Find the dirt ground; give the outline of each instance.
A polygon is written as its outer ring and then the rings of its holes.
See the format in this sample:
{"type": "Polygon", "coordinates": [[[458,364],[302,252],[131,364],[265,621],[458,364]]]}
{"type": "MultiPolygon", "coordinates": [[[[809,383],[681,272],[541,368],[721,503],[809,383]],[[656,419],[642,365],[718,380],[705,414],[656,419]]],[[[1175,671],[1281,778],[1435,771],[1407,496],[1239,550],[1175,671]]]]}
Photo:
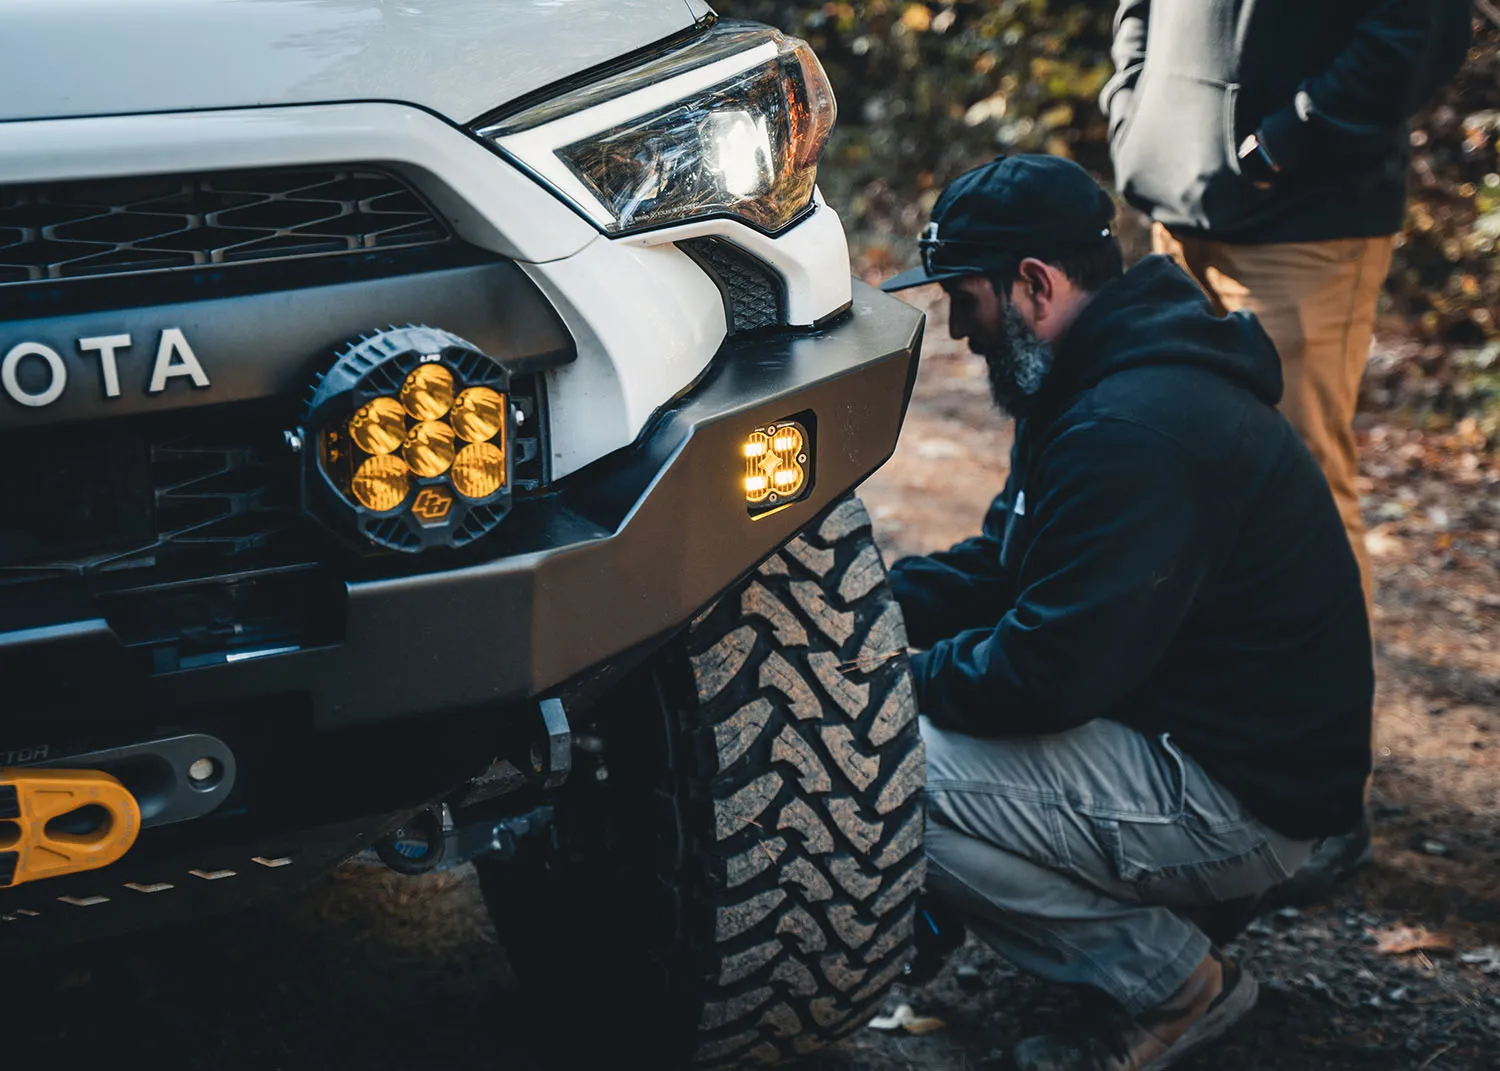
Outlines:
{"type": "MultiPolygon", "coordinates": [[[[1390,418],[1361,418],[1370,540],[1380,583],[1376,863],[1320,908],[1261,919],[1234,949],[1262,982],[1262,1001],[1252,1020],[1223,1046],[1190,1065],[1195,1069],[1402,1069],[1438,1071],[1500,1068],[1500,648],[1492,638],[1500,619],[1500,478],[1462,432],[1440,436],[1415,431],[1390,418]]],[[[183,1069],[536,1068],[548,1042],[511,1014],[513,986],[467,869],[409,880],[373,867],[350,864],[292,903],[89,949],[3,1003],[9,1057],[21,1067],[43,1058],[60,1068],[161,1061],[183,1069]]],[[[947,345],[942,324],[933,322],[918,389],[897,456],[863,490],[888,555],[934,549],[971,533],[1004,476],[1009,433],[988,402],[982,364],[947,345]]],[[[985,949],[971,945],[925,990],[894,995],[946,1024],[922,1037],[862,1030],[831,1052],[806,1062],[801,1071],[954,1071],[1004,1067],[1007,1048],[1026,1033],[1077,1024],[1072,999],[1018,976],[985,949]]]]}

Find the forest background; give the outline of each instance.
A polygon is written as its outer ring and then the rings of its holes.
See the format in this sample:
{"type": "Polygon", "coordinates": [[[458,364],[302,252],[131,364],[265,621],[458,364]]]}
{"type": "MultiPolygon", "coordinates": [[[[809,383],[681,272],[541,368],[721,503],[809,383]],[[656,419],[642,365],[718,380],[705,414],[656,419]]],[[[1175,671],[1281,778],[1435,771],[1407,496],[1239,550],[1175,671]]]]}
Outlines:
{"type": "MultiPolygon", "coordinates": [[[[840,122],[819,174],[823,192],[846,220],[857,270],[874,280],[915,261],[915,238],[941,188],[956,175],[1000,152],[1045,152],[1072,157],[1112,187],[1105,123],[1096,96],[1113,69],[1108,53],[1114,4],[1108,0],[962,0],[942,3],[899,0],[811,3],[782,0],[717,0],[719,14],[770,22],[810,40],[827,69],[840,101],[840,122]]],[[[1493,0],[1475,0],[1475,44],[1463,72],[1412,122],[1412,194],[1383,301],[1379,340],[1365,383],[1364,409],[1382,410],[1429,431],[1458,432],[1471,448],[1490,454],[1500,446],[1500,6],[1493,0]]],[[[1147,245],[1144,220],[1127,208],[1121,225],[1129,254],[1139,255],[1147,245]]]]}

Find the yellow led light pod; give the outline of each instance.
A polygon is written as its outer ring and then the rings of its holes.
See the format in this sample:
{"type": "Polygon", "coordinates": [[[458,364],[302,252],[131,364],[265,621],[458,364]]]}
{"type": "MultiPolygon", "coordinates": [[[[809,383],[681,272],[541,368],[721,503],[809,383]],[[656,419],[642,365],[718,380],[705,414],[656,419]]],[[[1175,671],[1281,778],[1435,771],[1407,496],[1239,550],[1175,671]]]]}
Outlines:
{"type": "Polygon", "coordinates": [[[439,419],[448,413],[454,402],[454,379],[449,369],[438,363],[425,363],[413,370],[407,377],[400,390],[400,403],[412,418],[421,421],[431,421],[439,419]]]}
{"type": "MultiPolygon", "coordinates": [[[[303,507],[355,550],[412,553],[469,545],[501,525],[512,509],[511,485],[532,486],[512,476],[511,439],[518,416],[509,367],[456,335],[433,326],[409,325],[366,334],[345,346],[315,382],[295,439],[317,445],[304,451],[303,507]]],[[[535,460],[529,442],[521,460],[535,460]]],[[[539,418],[537,435],[546,430],[539,418]]]]}
{"type": "Polygon", "coordinates": [[[351,481],[350,492],[361,505],[374,512],[382,513],[398,508],[405,500],[410,490],[410,469],[402,458],[389,454],[370,457],[358,468],[351,481]]]}
{"type": "Polygon", "coordinates": [[[506,399],[504,395],[487,387],[474,387],[461,392],[454,404],[450,421],[459,438],[471,443],[491,441],[504,427],[506,399]]]}
{"type": "Polygon", "coordinates": [[[422,477],[437,477],[447,471],[453,462],[456,452],[454,429],[442,421],[424,421],[413,426],[407,436],[403,450],[403,456],[413,472],[422,477]]]}
{"type": "Polygon", "coordinates": [[[460,450],[455,458],[450,475],[454,488],[465,498],[476,500],[486,498],[500,490],[505,484],[505,456],[501,449],[493,443],[471,443],[460,450]]]}
{"type": "Polygon", "coordinates": [[[797,499],[810,489],[810,438],[806,427],[798,421],[781,421],[749,432],[740,448],[745,468],[742,485],[747,505],[754,516],[765,513],[797,499]]]}
{"type": "Polygon", "coordinates": [[[390,397],[377,397],[356,411],[349,420],[348,427],[350,437],[356,446],[367,454],[378,455],[389,454],[402,445],[406,438],[406,419],[402,404],[390,397]]]}

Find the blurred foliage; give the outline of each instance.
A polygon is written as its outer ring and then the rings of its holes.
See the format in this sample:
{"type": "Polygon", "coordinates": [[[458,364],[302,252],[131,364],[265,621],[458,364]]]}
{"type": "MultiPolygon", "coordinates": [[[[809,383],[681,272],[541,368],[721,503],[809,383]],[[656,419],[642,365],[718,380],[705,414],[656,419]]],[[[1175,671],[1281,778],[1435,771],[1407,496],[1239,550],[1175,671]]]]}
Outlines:
{"type": "Polygon", "coordinates": [[[819,176],[825,194],[843,214],[857,253],[876,270],[912,260],[915,236],[942,187],[955,176],[1001,151],[1045,151],[1073,156],[1103,178],[1108,176],[1107,128],[1096,104],[1097,93],[1112,72],[1109,56],[1112,4],[1047,0],[961,0],[949,4],[888,1],[801,3],[785,0],[721,0],[714,5],[721,15],[767,21],[809,39],[823,61],[838,94],[841,120],[819,176]]]}
{"type": "MultiPolygon", "coordinates": [[[[961,0],[923,3],[898,0],[810,3],[791,0],[716,0],[720,15],[767,21],[809,39],[822,59],[839,95],[841,120],[819,176],[825,195],[843,213],[857,260],[874,275],[912,262],[915,238],[941,188],[954,176],[1001,151],[1050,152],[1074,157],[1108,185],[1110,176],[1106,125],[1095,98],[1113,69],[1108,53],[1114,4],[1109,0],[961,0]]],[[[1403,359],[1387,362],[1371,397],[1394,405],[1419,399],[1427,411],[1459,416],[1493,399],[1500,388],[1500,15],[1494,0],[1482,0],[1476,13],[1480,29],[1469,62],[1457,79],[1413,122],[1413,194],[1388,288],[1388,329],[1404,337],[1403,359]]],[[[1144,251],[1144,227],[1121,227],[1129,254],[1144,251]]]]}
{"type": "Polygon", "coordinates": [[[1377,372],[1367,385],[1377,401],[1417,408],[1443,425],[1453,418],[1474,418],[1492,444],[1500,431],[1500,233],[1500,12],[1492,10],[1484,13],[1468,63],[1438,97],[1412,124],[1413,175],[1405,229],[1399,239],[1387,288],[1391,311],[1400,319],[1391,325],[1409,340],[1377,372]]]}

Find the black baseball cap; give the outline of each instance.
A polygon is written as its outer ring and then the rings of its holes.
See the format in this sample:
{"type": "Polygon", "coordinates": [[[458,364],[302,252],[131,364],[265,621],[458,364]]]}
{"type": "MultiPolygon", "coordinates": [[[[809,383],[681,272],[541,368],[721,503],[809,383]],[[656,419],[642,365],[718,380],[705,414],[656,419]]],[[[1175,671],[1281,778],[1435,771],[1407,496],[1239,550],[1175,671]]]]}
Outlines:
{"type": "Polygon", "coordinates": [[[979,274],[1007,272],[1028,256],[1047,260],[1079,252],[1110,238],[1115,211],[1114,201],[1079,164],[1059,156],[1029,155],[1003,156],[959,176],[944,191],[934,207],[929,225],[919,241],[923,264],[882,283],[882,290],[892,291],[979,274]]]}

